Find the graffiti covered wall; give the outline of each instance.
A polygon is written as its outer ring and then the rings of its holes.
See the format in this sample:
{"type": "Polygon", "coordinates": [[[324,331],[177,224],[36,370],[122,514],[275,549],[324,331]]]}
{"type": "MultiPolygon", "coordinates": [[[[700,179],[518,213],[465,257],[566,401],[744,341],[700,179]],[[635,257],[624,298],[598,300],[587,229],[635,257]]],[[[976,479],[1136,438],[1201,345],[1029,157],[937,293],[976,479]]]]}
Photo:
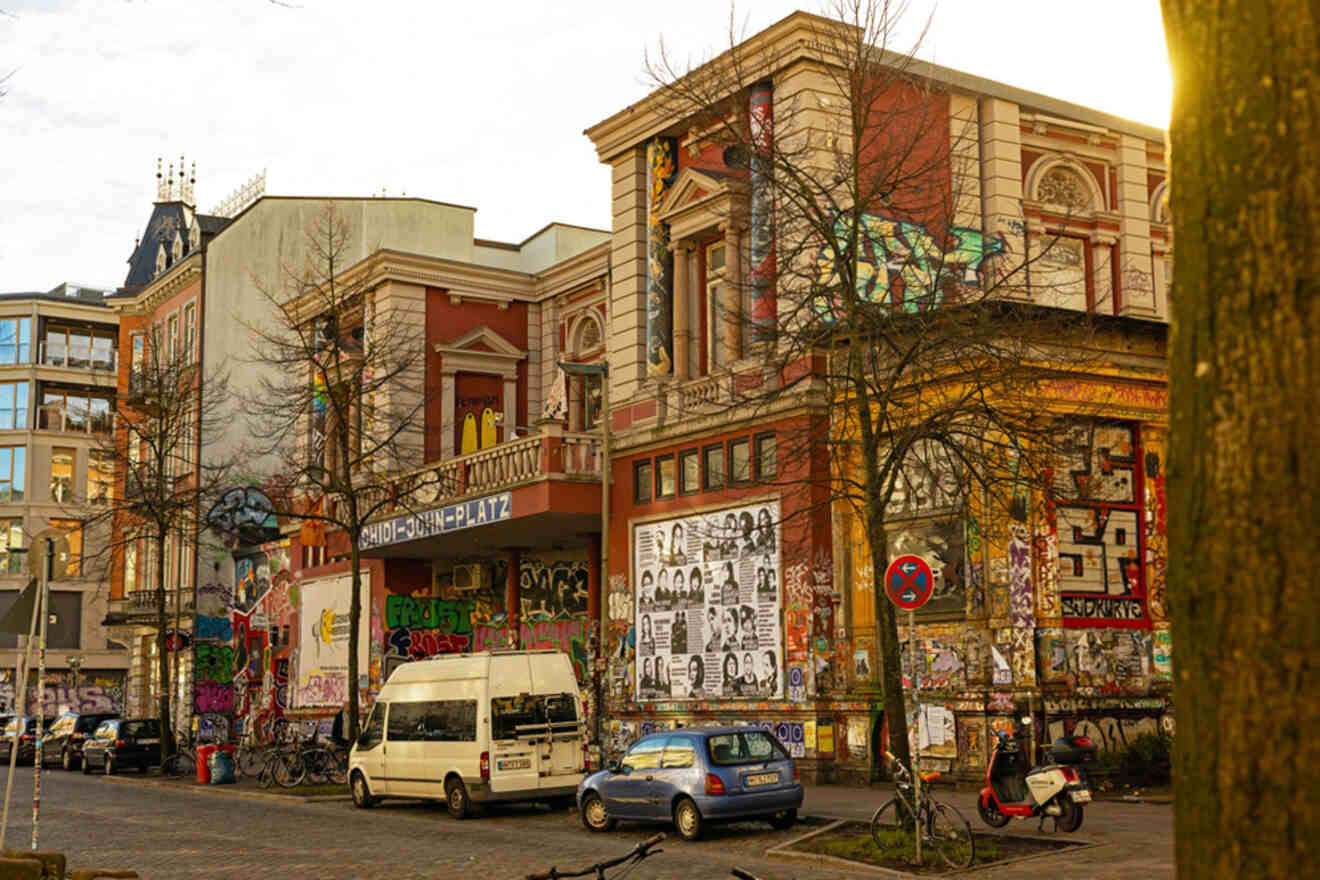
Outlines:
{"type": "MultiPolygon", "coordinates": [[[[45,717],[50,718],[64,711],[88,713],[120,712],[124,707],[125,674],[123,670],[87,670],[80,673],[76,681],[70,670],[47,669],[43,692],[42,706],[45,717]]],[[[16,691],[18,686],[17,671],[13,669],[0,669],[0,706],[6,712],[12,711],[16,704],[16,691]]],[[[37,673],[34,665],[29,677],[23,712],[33,714],[37,711],[37,673]]]]}
{"type": "Polygon", "coordinates": [[[220,611],[228,601],[231,642],[223,642],[224,626],[220,614],[207,614],[208,621],[198,625],[220,637],[195,643],[195,703],[199,734],[238,736],[251,725],[260,737],[269,737],[281,723],[289,706],[288,688],[291,638],[297,623],[297,588],[290,571],[290,543],[286,540],[265,545],[258,551],[236,558],[234,591],[228,597],[218,584],[204,589],[211,595],[209,610],[220,611]],[[231,714],[223,711],[225,704],[231,705],[231,714]]]}
{"type": "MultiPolygon", "coordinates": [[[[350,615],[353,579],[351,573],[337,576],[305,581],[299,585],[297,601],[299,629],[296,676],[291,705],[299,709],[323,708],[336,709],[347,702],[353,689],[349,680],[350,615]]],[[[364,610],[359,621],[358,658],[359,676],[367,675],[369,668],[370,617],[364,610]]],[[[362,570],[360,574],[362,597],[370,597],[370,571],[362,570]]]]}

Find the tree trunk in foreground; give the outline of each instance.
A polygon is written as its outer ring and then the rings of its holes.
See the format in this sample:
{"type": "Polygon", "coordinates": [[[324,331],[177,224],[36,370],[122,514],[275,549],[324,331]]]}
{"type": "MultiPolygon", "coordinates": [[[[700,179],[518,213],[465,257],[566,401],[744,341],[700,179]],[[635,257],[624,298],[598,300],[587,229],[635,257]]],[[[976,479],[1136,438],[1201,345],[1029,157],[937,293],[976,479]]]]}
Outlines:
{"type": "Polygon", "coordinates": [[[1194,0],[1163,0],[1163,12],[1176,82],[1172,134],[1172,204],[1176,241],[1171,377],[1169,587],[1176,643],[1176,849],[1179,878],[1275,878],[1308,876],[1320,862],[1320,708],[1320,620],[1315,606],[1320,594],[1320,348],[1320,6],[1315,0],[1270,0],[1233,4],[1194,0]]]}

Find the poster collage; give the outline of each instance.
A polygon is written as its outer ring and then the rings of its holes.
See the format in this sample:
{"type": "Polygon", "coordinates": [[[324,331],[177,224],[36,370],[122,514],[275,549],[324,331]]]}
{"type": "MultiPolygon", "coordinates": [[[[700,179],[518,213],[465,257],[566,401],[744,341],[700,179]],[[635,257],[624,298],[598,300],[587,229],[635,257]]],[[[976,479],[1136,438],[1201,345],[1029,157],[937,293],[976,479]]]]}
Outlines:
{"type": "Polygon", "coordinates": [[[782,697],[784,690],[780,604],[779,503],[770,502],[635,526],[633,535],[636,614],[636,692],[639,700],[761,699],[782,697]]]}

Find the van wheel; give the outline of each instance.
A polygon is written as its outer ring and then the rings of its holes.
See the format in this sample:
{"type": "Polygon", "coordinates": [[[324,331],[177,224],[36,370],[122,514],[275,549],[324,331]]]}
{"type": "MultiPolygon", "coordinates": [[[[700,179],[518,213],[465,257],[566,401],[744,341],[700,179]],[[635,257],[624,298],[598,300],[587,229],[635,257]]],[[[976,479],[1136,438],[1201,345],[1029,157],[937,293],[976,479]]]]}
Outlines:
{"type": "Polygon", "coordinates": [[[681,837],[687,841],[696,841],[701,838],[703,831],[703,821],[698,808],[694,801],[685,797],[678,802],[674,809],[674,823],[681,837]]]}
{"type": "Polygon", "coordinates": [[[609,816],[602,799],[597,793],[591,792],[584,796],[582,803],[582,820],[585,827],[594,832],[603,832],[612,830],[616,824],[616,820],[609,816]]]}
{"type": "Polygon", "coordinates": [[[359,772],[354,772],[350,785],[352,798],[356,807],[363,809],[368,809],[376,805],[377,799],[371,795],[363,774],[359,772]]]}
{"type": "Polygon", "coordinates": [[[471,803],[465,786],[461,779],[452,776],[445,784],[446,802],[449,814],[456,819],[462,820],[471,817],[471,803]]]}

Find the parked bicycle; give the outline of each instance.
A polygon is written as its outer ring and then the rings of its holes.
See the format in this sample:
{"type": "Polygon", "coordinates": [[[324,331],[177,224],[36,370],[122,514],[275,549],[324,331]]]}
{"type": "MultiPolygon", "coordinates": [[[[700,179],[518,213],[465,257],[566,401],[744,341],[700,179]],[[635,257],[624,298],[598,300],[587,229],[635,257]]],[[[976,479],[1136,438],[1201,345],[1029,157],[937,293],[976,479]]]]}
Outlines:
{"type": "Polygon", "coordinates": [[[189,732],[175,732],[175,751],[164,760],[161,765],[162,775],[176,777],[187,777],[195,775],[197,762],[196,749],[189,732]]]}
{"type": "Polygon", "coordinates": [[[602,861],[580,871],[562,872],[553,866],[548,872],[529,874],[525,880],[561,880],[565,878],[586,877],[593,876],[598,880],[606,880],[606,870],[630,862],[630,868],[650,856],[655,855],[664,850],[655,849],[665,838],[665,834],[657,834],[641,843],[624,855],[613,859],[602,861]]]}
{"type": "MultiPolygon", "coordinates": [[[[914,835],[920,832],[923,845],[937,852],[942,860],[951,868],[967,868],[973,863],[975,843],[969,823],[954,806],[939,801],[923,790],[919,810],[914,805],[915,788],[910,771],[886,750],[885,757],[895,765],[895,796],[877,810],[871,819],[871,834],[876,846],[882,850],[915,844],[914,835]]],[[[929,783],[941,777],[939,772],[921,773],[921,783],[929,783]]]]}

